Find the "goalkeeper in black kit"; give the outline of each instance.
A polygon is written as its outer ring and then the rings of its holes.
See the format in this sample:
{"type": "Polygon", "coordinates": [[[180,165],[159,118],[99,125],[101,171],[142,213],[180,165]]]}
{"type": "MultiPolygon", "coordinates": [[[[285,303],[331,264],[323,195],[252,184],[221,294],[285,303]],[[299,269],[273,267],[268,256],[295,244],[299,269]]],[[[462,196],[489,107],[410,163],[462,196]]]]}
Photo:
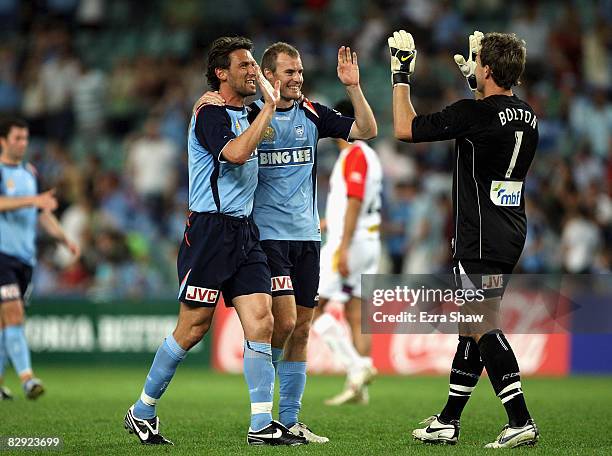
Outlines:
{"type": "Polygon", "coordinates": [[[512,34],[474,32],[469,39],[470,50],[468,60],[457,54],[455,60],[476,98],[461,100],[436,113],[417,116],[410,98],[411,87],[410,76],[414,70],[417,53],[412,36],[402,29],[389,38],[393,87],[393,111],[395,136],[404,142],[428,142],[455,139],[452,198],[453,202],[454,232],[452,243],[453,265],[456,286],[465,289],[483,289],[485,300],[462,305],[462,314],[484,315],[483,323],[459,323],[459,343],[451,366],[449,396],[443,411],[421,422],[424,427],[413,430],[413,437],[424,442],[456,444],[459,438],[461,414],[485,366],[495,392],[506,409],[509,421],[495,441],[487,444],[486,448],[508,448],[535,444],[539,438],[539,431],[526,406],[517,360],[508,341],[500,329],[499,312],[503,293],[524,246],[526,234],[526,221],[524,197],[525,179],[535,154],[538,141],[537,119],[530,106],[513,94],[512,87],[518,84],[525,65],[526,55],[525,43],[512,34]]]}

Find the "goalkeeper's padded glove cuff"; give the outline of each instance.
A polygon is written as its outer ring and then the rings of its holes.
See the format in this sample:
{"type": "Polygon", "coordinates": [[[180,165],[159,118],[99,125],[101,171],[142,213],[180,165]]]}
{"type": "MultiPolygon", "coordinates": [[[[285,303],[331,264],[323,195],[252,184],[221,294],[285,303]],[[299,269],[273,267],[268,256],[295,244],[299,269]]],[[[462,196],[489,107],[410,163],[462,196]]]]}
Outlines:
{"type": "Polygon", "coordinates": [[[475,75],[471,75],[466,78],[470,90],[475,91],[477,90],[477,82],[476,77],[475,75]]]}
{"type": "Polygon", "coordinates": [[[394,72],[392,76],[392,83],[394,87],[397,84],[410,84],[410,74],[405,72],[394,72]]]}

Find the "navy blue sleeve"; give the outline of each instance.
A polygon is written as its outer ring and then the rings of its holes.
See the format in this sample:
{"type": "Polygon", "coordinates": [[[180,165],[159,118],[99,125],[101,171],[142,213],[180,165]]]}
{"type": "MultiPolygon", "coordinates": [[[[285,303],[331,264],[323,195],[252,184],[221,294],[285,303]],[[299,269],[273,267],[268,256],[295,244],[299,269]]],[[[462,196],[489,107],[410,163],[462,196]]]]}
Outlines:
{"type": "Polygon", "coordinates": [[[425,115],[417,115],[412,122],[412,136],[413,142],[428,142],[448,140],[465,136],[471,132],[481,116],[482,112],[477,100],[471,100],[465,99],[448,106],[439,112],[425,115]]]}
{"type": "Polygon", "coordinates": [[[231,129],[231,120],[225,108],[221,106],[206,105],[199,110],[196,117],[195,133],[197,138],[201,145],[205,148],[214,156],[215,160],[218,160],[222,150],[230,140],[237,137],[231,129]]]}
{"type": "Polygon", "coordinates": [[[314,111],[316,112],[316,116],[309,116],[313,121],[317,127],[319,134],[319,138],[324,138],[328,137],[335,138],[340,138],[348,140],[351,128],[354,122],[354,118],[341,115],[339,112],[321,104],[304,100],[303,105],[306,113],[314,111]]]}

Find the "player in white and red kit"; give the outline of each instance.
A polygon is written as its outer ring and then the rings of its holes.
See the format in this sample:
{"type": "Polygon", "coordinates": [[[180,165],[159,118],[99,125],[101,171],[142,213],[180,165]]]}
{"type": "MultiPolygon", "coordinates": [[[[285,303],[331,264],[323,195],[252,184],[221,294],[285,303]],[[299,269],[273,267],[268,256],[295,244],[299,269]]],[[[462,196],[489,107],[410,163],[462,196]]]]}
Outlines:
{"type": "MultiPolygon", "coordinates": [[[[335,357],[343,364],[347,372],[347,380],[345,390],[335,397],[325,402],[329,405],[338,405],[349,402],[368,403],[367,385],[376,373],[370,357],[371,337],[361,333],[361,275],[377,273],[381,249],[379,229],[381,221],[382,166],[376,152],[361,140],[352,143],[342,140],[336,140],[341,152],[332,171],[326,209],[326,220],[327,240],[321,251],[321,271],[319,293],[321,313],[329,300],[339,301],[345,304],[345,314],[352,333],[352,344],[340,323],[329,313],[323,313],[314,324],[313,329],[327,343],[335,357]]],[[[351,115],[351,103],[340,102],[336,107],[343,115],[351,115]]]]}

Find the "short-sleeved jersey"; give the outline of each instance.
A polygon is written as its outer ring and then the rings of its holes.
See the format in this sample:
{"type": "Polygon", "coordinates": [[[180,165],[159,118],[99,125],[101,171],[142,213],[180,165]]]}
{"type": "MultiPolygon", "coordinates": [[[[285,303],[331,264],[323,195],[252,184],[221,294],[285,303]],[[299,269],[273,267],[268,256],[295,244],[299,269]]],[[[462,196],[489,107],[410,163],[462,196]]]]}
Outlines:
{"type": "Polygon", "coordinates": [[[525,179],[535,154],[539,136],[536,116],[529,105],[515,96],[493,95],[480,100],[462,100],[437,113],[417,116],[412,123],[413,142],[434,141],[456,139],[453,178],[453,212],[455,228],[452,248],[454,259],[482,259],[514,264],[518,261],[525,242],[527,228],[524,201],[525,179]]]}
{"type": "MultiPolygon", "coordinates": [[[[36,262],[36,239],[38,215],[38,207],[28,206],[13,210],[0,212],[0,252],[12,256],[33,267],[36,262]]],[[[15,166],[0,163],[0,194],[5,197],[18,197],[33,196],[39,193],[39,186],[38,177],[34,167],[28,164],[23,163],[15,166]]]]}
{"type": "MultiPolygon", "coordinates": [[[[316,179],[317,143],[319,139],[327,137],[348,139],[354,118],[346,117],[323,105],[305,99],[286,109],[277,109],[259,147],[259,183],[256,190],[253,215],[260,232],[262,240],[320,241],[320,229],[316,198],[316,179]]],[[[258,100],[250,105],[249,119],[254,118],[261,109],[263,102],[258,100]]]]}
{"type": "Polygon", "coordinates": [[[379,233],[382,186],[383,173],[380,161],[375,151],[362,141],[355,141],[352,145],[342,150],[334,166],[330,179],[330,186],[326,206],[326,220],[328,239],[340,240],[343,233],[346,209],[349,197],[358,198],[362,203],[353,238],[379,237],[379,233]]]}
{"type": "Polygon", "coordinates": [[[189,200],[189,210],[197,212],[222,213],[233,216],[250,216],[253,206],[253,197],[257,183],[257,149],[253,152],[248,160],[242,165],[231,163],[225,160],[222,153],[225,146],[249,127],[246,108],[240,108],[228,106],[223,107],[208,105],[196,111],[192,117],[188,135],[189,200]]]}

